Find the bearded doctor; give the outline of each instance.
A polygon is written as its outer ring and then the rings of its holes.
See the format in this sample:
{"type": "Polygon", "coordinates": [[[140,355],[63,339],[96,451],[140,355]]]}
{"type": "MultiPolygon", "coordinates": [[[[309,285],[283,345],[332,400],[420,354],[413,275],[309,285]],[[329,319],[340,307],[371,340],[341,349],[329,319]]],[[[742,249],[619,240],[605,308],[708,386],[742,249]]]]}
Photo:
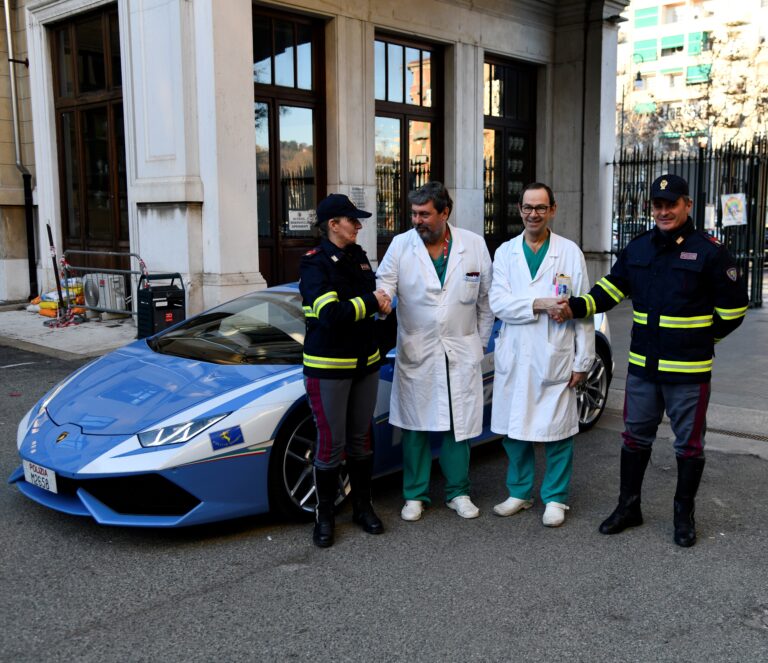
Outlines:
{"type": "Polygon", "coordinates": [[[397,354],[390,405],[390,423],[402,429],[404,507],[400,516],[407,521],[420,520],[425,505],[430,504],[429,489],[431,463],[430,433],[441,435],[440,465],[446,481],[445,504],[463,518],[476,518],[480,512],[470,499],[469,463],[471,438],[478,436],[482,431],[483,392],[481,362],[495,321],[487,299],[492,275],[492,263],[484,240],[476,234],[447,223],[454,205],[446,188],[439,182],[431,182],[410,194],[413,228],[394,238],[377,271],[377,287],[397,301],[398,334],[397,354]]]}
{"type": "Polygon", "coordinates": [[[557,323],[547,315],[547,309],[560,298],[588,292],[589,286],[584,255],[575,243],[552,232],[549,227],[557,208],[552,190],[546,184],[532,183],[523,190],[520,207],[525,232],[501,245],[495,254],[490,301],[493,312],[503,322],[494,349],[495,368],[491,430],[506,436],[503,442],[509,461],[506,484],[509,497],[492,509],[498,516],[509,516],[531,507],[534,481],[534,442],[544,443],[546,466],[540,493],[546,507],[543,517],[544,526],[555,527],[564,523],[571,481],[574,435],[579,431],[576,388],[585,378],[594,361],[594,324],[583,320],[557,323]]]}

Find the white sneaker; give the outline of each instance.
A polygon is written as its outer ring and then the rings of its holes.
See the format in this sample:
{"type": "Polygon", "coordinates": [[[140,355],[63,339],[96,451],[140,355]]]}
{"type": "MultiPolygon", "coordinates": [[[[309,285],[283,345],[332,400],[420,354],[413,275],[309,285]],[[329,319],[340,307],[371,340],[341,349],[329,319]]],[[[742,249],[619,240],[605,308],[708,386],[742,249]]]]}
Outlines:
{"type": "Polygon", "coordinates": [[[533,500],[531,499],[526,500],[513,497],[509,497],[505,501],[494,506],[493,511],[496,515],[504,517],[513,515],[519,512],[519,511],[529,509],[533,504],[533,500]]]}
{"type": "Polygon", "coordinates": [[[406,521],[417,521],[422,517],[423,509],[423,503],[418,500],[407,500],[401,511],[401,518],[406,521]]]}
{"type": "Polygon", "coordinates": [[[546,508],[542,520],[544,526],[551,527],[557,527],[563,524],[565,517],[565,511],[570,509],[569,507],[563,504],[555,502],[550,502],[546,504],[546,508]]]}
{"type": "Polygon", "coordinates": [[[472,502],[469,497],[465,495],[461,495],[454,498],[445,504],[447,507],[456,511],[458,515],[464,518],[469,519],[478,517],[480,514],[479,510],[472,502]]]}

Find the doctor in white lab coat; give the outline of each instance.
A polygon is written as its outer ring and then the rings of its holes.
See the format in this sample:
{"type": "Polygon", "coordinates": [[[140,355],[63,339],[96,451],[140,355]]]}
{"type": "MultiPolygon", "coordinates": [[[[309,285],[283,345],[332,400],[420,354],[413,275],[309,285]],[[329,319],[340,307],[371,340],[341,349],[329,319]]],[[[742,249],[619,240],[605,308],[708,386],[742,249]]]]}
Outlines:
{"type": "Polygon", "coordinates": [[[573,437],[579,430],[575,387],[585,378],[594,361],[594,326],[590,319],[557,323],[547,315],[547,308],[560,297],[588,292],[589,285],[583,253],[575,243],[552,232],[548,227],[557,210],[551,188],[535,182],[524,189],[520,209],[525,229],[522,234],[503,244],[495,253],[493,283],[490,293],[491,309],[503,323],[495,345],[495,370],[491,430],[505,435],[504,446],[509,458],[507,478],[508,499],[493,508],[497,515],[508,516],[530,507],[534,478],[533,442],[545,442],[547,465],[541,488],[541,497],[546,506],[543,521],[546,526],[559,526],[564,520],[572,471],[573,437]]]}
{"type": "Polygon", "coordinates": [[[480,434],[482,427],[483,393],[481,362],[495,320],[487,300],[493,265],[484,240],[476,234],[447,224],[453,206],[450,196],[441,182],[431,182],[410,194],[414,228],[394,238],[377,271],[377,286],[397,301],[398,334],[396,362],[390,408],[390,423],[402,429],[404,495],[406,502],[401,513],[403,520],[418,520],[429,501],[429,481],[432,462],[428,432],[443,432],[440,462],[446,481],[446,504],[464,518],[474,518],[480,513],[469,497],[469,440],[480,434]]]}

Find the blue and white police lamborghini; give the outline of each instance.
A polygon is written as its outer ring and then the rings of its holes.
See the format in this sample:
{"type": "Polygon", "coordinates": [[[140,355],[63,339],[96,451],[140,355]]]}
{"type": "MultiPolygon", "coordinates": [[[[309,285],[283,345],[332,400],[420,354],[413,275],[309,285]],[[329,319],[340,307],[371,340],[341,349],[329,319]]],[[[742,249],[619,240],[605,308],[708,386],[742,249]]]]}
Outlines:
{"type": "MultiPolygon", "coordinates": [[[[272,511],[289,516],[312,515],[316,502],[312,471],[312,452],[316,429],[305,397],[301,363],[305,327],[300,295],[295,284],[249,294],[189,319],[150,338],[138,340],[79,369],[42,398],[18,424],[17,444],[22,463],[8,479],[25,495],[43,505],[73,515],[90,516],[101,524],[155,527],[181,527],[272,511]]],[[[388,424],[389,401],[395,355],[392,350],[380,371],[380,387],[373,425],[376,476],[401,469],[400,434],[388,424]]],[[[613,364],[606,322],[597,319],[597,361],[579,395],[582,428],[592,427],[604,409],[613,364]]],[[[493,342],[483,363],[486,404],[486,427],[478,443],[497,437],[487,428],[493,375],[493,342]]],[[[382,323],[381,344],[386,351],[394,344],[394,326],[382,323]]],[[[340,501],[349,489],[344,477],[340,501]]]]}

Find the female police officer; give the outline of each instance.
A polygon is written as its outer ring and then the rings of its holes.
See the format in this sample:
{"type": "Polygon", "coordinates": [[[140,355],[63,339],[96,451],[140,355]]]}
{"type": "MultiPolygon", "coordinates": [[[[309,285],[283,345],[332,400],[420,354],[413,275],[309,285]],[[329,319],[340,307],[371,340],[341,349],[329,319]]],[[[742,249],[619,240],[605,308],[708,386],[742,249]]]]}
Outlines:
{"type": "Polygon", "coordinates": [[[315,481],[318,499],[313,540],[318,547],[332,546],[334,533],[334,506],[339,488],[339,468],[345,451],[350,479],[354,521],[370,534],[381,534],[384,527],[371,506],[372,453],[370,427],[377,395],[380,358],[374,327],[374,317],[377,312],[390,313],[390,299],[381,291],[376,291],[375,277],[365,253],[355,241],[363,218],[371,217],[371,213],[358,209],[344,194],[332,194],[318,204],[316,224],[322,235],[320,245],[303,255],[300,266],[300,285],[306,321],[306,332],[303,361],[306,390],[318,431],[314,462],[315,481]]]}

